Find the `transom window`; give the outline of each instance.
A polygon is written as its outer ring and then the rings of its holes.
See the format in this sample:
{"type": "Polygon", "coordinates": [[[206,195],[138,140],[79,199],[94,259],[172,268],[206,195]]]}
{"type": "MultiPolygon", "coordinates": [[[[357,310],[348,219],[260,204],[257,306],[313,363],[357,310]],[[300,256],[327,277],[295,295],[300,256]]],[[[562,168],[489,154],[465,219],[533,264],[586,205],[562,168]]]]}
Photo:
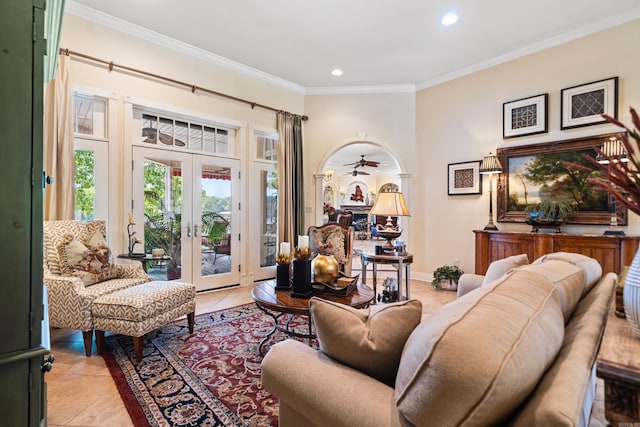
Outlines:
{"type": "Polygon", "coordinates": [[[181,149],[185,149],[208,153],[229,154],[230,150],[229,146],[233,140],[235,131],[231,129],[225,129],[192,122],[155,115],[143,113],[141,123],[141,132],[142,142],[148,144],[170,146],[181,149]]]}

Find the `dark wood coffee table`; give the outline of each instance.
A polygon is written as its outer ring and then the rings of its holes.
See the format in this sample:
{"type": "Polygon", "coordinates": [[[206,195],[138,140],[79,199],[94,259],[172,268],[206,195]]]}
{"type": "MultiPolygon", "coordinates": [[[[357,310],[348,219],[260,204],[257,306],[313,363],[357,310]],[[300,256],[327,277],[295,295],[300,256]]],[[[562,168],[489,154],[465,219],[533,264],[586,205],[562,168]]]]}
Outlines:
{"type": "MultiPolygon", "coordinates": [[[[311,317],[309,310],[309,299],[291,297],[290,290],[275,290],[276,280],[267,280],[256,285],[252,290],[251,295],[258,308],[273,318],[273,329],[260,341],[259,351],[262,356],[262,348],[268,339],[278,330],[292,336],[307,338],[310,342],[315,336],[312,331],[311,317]],[[306,316],[308,320],[308,333],[302,333],[292,330],[289,325],[294,316],[306,316]],[[278,322],[285,315],[289,315],[283,326],[278,322]]],[[[354,308],[365,308],[369,306],[375,295],[372,289],[365,285],[359,284],[351,295],[343,296],[321,293],[314,294],[314,296],[327,300],[347,305],[354,308]]]]}

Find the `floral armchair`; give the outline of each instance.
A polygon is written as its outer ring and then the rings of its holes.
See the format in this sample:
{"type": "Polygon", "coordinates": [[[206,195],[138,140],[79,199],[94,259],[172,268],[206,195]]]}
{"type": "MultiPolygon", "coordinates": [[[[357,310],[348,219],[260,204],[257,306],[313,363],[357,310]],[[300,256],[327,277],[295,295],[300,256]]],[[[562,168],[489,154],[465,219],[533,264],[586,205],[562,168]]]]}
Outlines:
{"type": "Polygon", "coordinates": [[[141,264],[135,265],[116,265],[106,242],[106,225],[104,220],[85,222],[71,220],[44,221],[44,284],[48,289],[49,318],[51,327],[75,329],[82,330],[86,355],[91,356],[93,333],[93,322],[91,314],[91,307],[93,300],[102,295],[153,280],[144,271],[141,264]]]}
{"type": "Polygon", "coordinates": [[[355,230],[353,226],[345,227],[337,223],[330,223],[320,226],[311,226],[308,230],[310,248],[312,256],[316,254],[331,255],[335,257],[339,264],[340,271],[347,276],[351,276],[352,266],[352,260],[355,230]]]}

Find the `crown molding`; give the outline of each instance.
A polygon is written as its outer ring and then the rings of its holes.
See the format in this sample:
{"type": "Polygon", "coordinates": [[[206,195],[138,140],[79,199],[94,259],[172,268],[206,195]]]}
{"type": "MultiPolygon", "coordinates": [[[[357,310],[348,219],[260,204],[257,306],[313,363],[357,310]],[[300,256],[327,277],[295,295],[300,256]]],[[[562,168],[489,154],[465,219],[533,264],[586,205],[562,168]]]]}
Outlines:
{"type": "Polygon", "coordinates": [[[179,52],[193,57],[248,76],[300,94],[306,93],[304,87],[226,58],[177,40],[167,36],[93,9],[69,0],[65,4],[65,12],[96,23],[101,25],[179,52]]]}
{"type": "Polygon", "coordinates": [[[385,85],[363,86],[352,86],[330,87],[313,87],[307,88],[305,94],[308,95],[334,95],[357,94],[371,94],[394,93],[416,93],[416,86],[413,84],[399,84],[397,85],[385,85]]]}
{"type": "Polygon", "coordinates": [[[628,12],[618,14],[582,27],[571,30],[559,35],[539,42],[521,49],[516,50],[500,56],[448,73],[442,75],[433,79],[416,84],[416,90],[421,90],[459,78],[494,66],[550,48],[623,24],[640,18],[640,7],[628,12]]]}

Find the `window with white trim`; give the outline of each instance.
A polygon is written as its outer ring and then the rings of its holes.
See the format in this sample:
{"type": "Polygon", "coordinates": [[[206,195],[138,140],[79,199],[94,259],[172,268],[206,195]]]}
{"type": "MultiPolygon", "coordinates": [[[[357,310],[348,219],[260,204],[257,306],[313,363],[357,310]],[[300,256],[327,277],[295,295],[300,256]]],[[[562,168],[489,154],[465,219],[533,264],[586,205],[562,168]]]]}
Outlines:
{"type": "Polygon", "coordinates": [[[75,219],[85,221],[108,218],[108,156],[107,110],[107,101],[102,98],[78,94],[74,94],[73,99],[74,158],[75,186],[75,219]]]}

